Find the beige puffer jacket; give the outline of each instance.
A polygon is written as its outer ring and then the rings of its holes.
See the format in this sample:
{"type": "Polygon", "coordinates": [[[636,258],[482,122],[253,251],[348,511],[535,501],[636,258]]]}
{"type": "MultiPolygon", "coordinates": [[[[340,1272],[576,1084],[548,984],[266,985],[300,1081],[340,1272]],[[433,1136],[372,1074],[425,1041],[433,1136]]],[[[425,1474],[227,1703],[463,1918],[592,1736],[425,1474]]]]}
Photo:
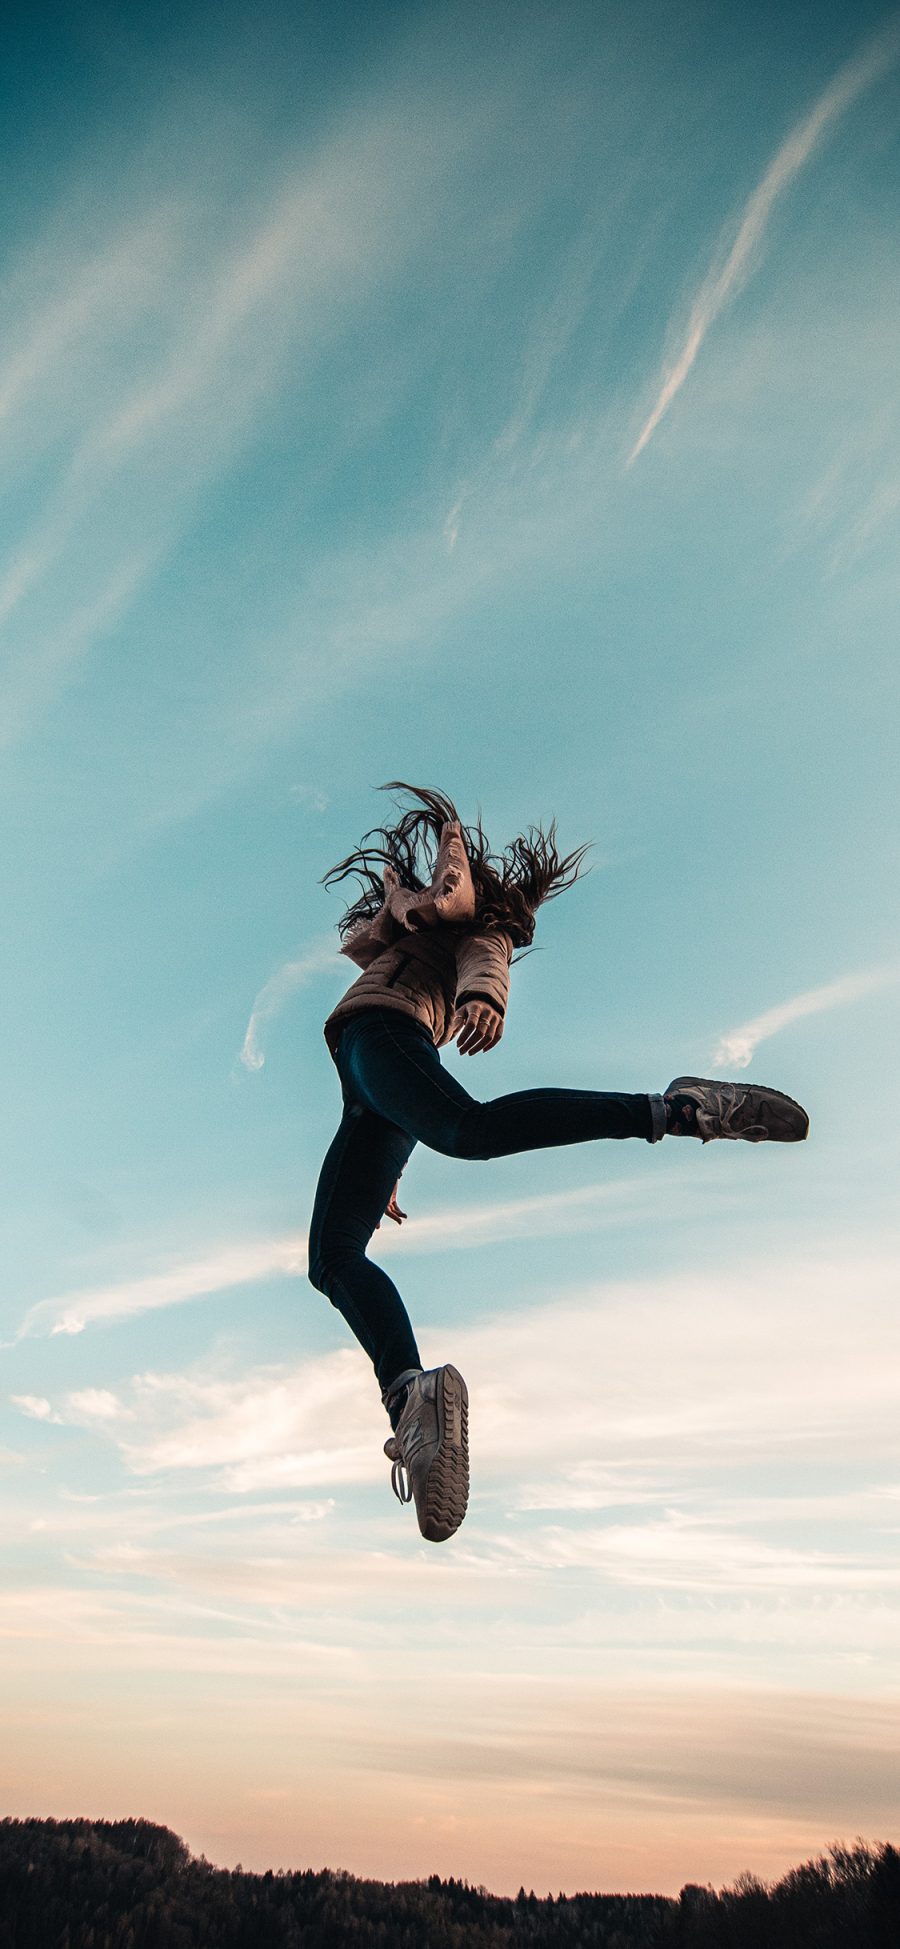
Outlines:
{"type": "Polygon", "coordinates": [[[364,1008],[392,1008],[424,1024],[437,1047],[454,1040],[463,1024],[462,1006],[469,1000],[482,999],[504,1016],[508,997],[509,965],[513,949],[511,938],[501,930],[481,933],[469,928],[440,924],[425,931],[406,931],[373,959],[343,997],[325,1024],[325,1037],[333,1054],[344,1023],[364,1008]]]}

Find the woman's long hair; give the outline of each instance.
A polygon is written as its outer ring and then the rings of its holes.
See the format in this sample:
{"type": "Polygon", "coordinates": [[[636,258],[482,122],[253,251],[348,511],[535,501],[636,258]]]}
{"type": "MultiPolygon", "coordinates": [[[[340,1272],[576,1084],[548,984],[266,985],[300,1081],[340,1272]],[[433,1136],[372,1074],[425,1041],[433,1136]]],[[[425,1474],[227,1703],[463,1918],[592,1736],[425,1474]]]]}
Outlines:
{"type": "Polygon", "coordinates": [[[394,781],[380,788],[413,802],[393,824],[374,828],[364,835],[360,846],[326,873],[322,883],[331,886],[353,877],[361,891],[338,923],[342,940],[378,913],[384,901],[383,876],[386,865],[392,868],[401,886],[418,892],[431,883],[443,823],[458,820],[470,864],[476,897],[475,919],[469,925],[481,932],[500,928],[509,934],[518,949],[532,943],[537,908],[572,885],[579,875],[588,846],[561,856],[556,846],[556,820],[546,830],[531,826],[498,854],[492,852],[480,821],[464,826],[452,801],[442,793],[394,781]]]}

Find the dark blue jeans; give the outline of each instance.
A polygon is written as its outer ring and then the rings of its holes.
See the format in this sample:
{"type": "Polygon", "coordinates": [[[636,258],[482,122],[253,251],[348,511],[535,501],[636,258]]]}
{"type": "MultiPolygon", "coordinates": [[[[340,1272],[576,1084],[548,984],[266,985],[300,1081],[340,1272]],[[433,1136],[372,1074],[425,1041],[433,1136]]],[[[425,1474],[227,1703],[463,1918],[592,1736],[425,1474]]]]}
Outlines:
{"type": "Polygon", "coordinates": [[[484,1104],[474,1100],[444,1067],[426,1029],[398,1010],[371,1008],[351,1017],[341,1034],[335,1058],[343,1089],[344,1115],[322,1166],[310,1228],[309,1277],[314,1286],[330,1298],[371,1358],[383,1392],[403,1370],[422,1365],[413,1331],[402,1297],[384,1271],[367,1258],[366,1249],[385,1212],[392,1190],[417,1142],[454,1158],[485,1159],[601,1138],[655,1137],[654,1117],[649,1096],[542,1088],[509,1094],[484,1104]]]}

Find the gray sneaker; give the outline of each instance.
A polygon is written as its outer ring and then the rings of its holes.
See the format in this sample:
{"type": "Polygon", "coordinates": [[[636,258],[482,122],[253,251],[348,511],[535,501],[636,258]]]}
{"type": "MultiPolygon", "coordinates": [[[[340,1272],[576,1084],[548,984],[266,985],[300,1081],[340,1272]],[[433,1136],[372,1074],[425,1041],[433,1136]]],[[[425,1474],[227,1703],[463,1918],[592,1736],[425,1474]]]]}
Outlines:
{"type": "Polygon", "coordinates": [[[468,1395],[464,1380],[452,1364],[415,1374],[409,1383],[407,1398],[394,1433],[385,1444],[385,1454],[392,1463],[392,1486],[400,1502],[414,1500],[420,1531],[425,1539],[438,1543],[450,1537],[461,1525],[467,1509],[469,1478],[468,1451],[468,1395]]]}
{"type": "Polygon", "coordinates": [[[764,1141],[795,1142],[806,1140],[809,1128],[809,1117],[799,1104],[783,1093],[758,1085],[713,1081],[691,1077],[678,1077],[668,1087],[664,1097],[685,1099],[694,1106],[694,1128],[704,1143],[718,1138],[760,1142],[764,1141]]]}

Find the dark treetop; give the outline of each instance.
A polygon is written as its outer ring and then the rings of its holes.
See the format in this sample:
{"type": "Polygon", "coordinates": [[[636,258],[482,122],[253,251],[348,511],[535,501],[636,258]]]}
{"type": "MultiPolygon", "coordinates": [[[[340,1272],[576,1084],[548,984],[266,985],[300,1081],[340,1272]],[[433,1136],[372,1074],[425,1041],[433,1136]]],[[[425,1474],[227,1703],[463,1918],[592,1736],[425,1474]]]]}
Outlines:
{"type": "Polygon", "coordinates": [[[891,1845],[835,1847],[769,1886],[746,1874],[727,1890],[686,1886],[679,1897],[586,1894],[539,1899],[523,1890],[510,1900],[454,1879],[385,1884],[330,1870],[256,1874],[220,1869],[190,1855],[184,1843],[168,1830],[145,1821],[29,1820],[0,1822],[0,1949],[271,1949],[368,1949],[589,1949],[800,1949],[897,1949],[900,1944],[900,1854],[891,1845]]]}

